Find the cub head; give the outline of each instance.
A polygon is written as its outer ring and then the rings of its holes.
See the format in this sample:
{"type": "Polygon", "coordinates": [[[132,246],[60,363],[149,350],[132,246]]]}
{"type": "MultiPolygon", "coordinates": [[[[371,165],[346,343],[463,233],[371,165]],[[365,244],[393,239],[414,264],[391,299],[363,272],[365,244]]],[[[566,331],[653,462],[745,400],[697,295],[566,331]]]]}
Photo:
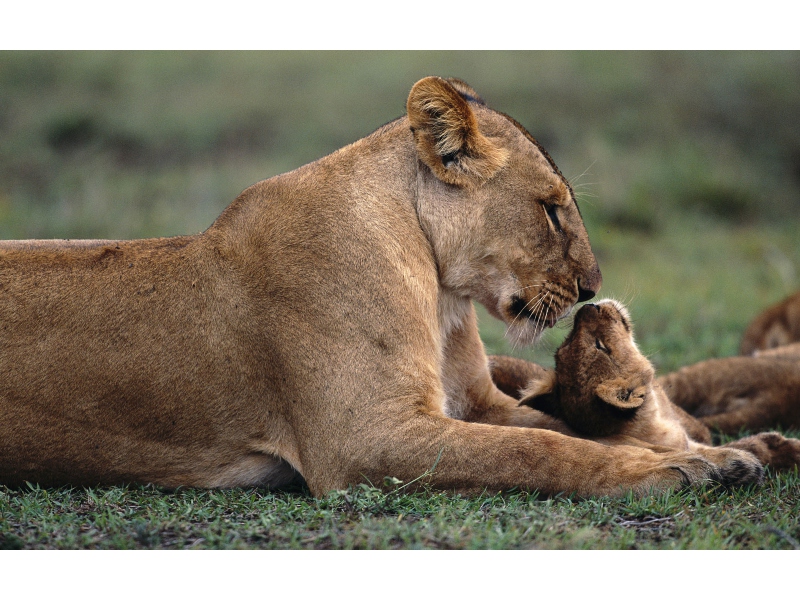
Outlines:
{"type": "Polygon", "coordinates": [[[524,393],[521,404],[528,405],[563,419],[580,434],[595,436],[613,435],[620,432],[646,402],[652,402],[654,373],[652,365],[640,352],[634,341],[631,321],[625,306],[613,300],[603,300],[597,303],[583,306],[576,314],[572,330],[556,353],[556,368],[532,383],[524,393]]]}
{"type": "Polygon", "coordinates": [[[769,350],[800,341],[800,291],[765,310],[750,323],[744,332],[740,348],[740,355],[752,355],[761,350],[769,350]]]}
{"type": "Polygon", "coordinates": [[[538,142],[516,121],[487,107],[477,93],[461,80],[428,77],[416,83],[410,93],[406,107],[418,162],[416,198],[418,216],[436,257],[442,289],[451,294],[480,301],[491,314],[507,323],[510,335],[521,343],[529,343],[571,311],[575,303],[593,298],[603,281],[570,185],[538,142]]]}

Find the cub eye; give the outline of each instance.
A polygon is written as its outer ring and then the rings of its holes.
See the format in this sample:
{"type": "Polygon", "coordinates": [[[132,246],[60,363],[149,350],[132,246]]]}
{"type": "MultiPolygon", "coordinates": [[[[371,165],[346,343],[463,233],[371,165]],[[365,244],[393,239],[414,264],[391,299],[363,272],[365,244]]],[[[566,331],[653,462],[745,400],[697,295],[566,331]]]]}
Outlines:
{"type": "Polygon", "coordinates": [[[601,339],[596,339],[595,342],[595,347],[599,350],[606,354],[610,355],[611,352],[610,349],[605,346],[600,340],[601,339]]]}
{"type": "Polygon", "coordinates": [[[559,218],[557,212],[557,205],[553,204],[544,204],[544,206],[547,217],[553,226],[556,231],[561,232],[562,230],[559,218]]]}

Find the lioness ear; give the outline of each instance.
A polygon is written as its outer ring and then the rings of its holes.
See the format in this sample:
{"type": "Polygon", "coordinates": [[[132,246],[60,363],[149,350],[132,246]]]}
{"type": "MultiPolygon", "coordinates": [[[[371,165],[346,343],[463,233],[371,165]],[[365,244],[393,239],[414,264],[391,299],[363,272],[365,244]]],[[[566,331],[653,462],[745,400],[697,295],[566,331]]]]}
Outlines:
{"type": "Polygon", "coordinates": [[[557,377],[555,371],[547,369],[541,377],[531,381],[527,387],[521,393],[522,399],[519,403],[520,406],[526,405],[550,415],[558,417],[561,413],[560,407],[557,396],[557,377]]]}
{"type": "Polygon", "coordinates": [[[639,408],[643,403],[645,399],[647,391],[646,386],[640,386],[634,389],[630,389],[623,380],[613,380],[609,382],[600,384],[595,391],[595,395],[603,401],[610,405],[623,410],[630,410],[639,408]]]}
{"type": "Polygon", "coordinates": [[[508,153],[480,133],[474,112],[465,96],[479,102],[481,101],[466,91],[473,91],[464,83],[454,79],[453,83],[438,77],[428,77],[417,82],[410,92],[407,104],[407,111],[419,155],[422,160],[440,180],[453,185],[462,186],[477,185],[493,176],[505,163],[508,153]]]}

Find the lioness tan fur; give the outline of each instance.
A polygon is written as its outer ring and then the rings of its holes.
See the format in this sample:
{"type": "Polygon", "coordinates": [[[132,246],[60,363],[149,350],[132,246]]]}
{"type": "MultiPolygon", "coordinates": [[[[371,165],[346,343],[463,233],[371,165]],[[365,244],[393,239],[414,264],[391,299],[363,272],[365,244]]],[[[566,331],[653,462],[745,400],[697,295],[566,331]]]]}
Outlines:
{"type": "Polygon", "coordinates": [[[531,341],[599,289],[601,276],[571,189],[549,156],[517,122],[491,109],[462,81],[429,77],[412,86],[405,116],[323,159],[247,188],[204,233],[185,237],[128,241],[19,241],[0,244],[0,481],[81,484],[147,482],[169,487],[279,486],[300,475],[315,494],[389,476],[462,492],[516,488],[587,495],[649,492],[710,479],[735,479],[738,465],[715,463],[689,451],[659,452],[637,447],[611,447],[546,429],[565,429],[555,418],[521,406],[492,383],[471,300],[478,300],[521,341],[531,341]]]}
{"type": "Polygon", "coordinates": [[[602,437],[605,443],[626,444],[645,443],[669,448],[688,449],[715,461],[728,460],[739,462],[743,478],[758,482],[761,476],[760,462],[781,468],[800,464],[800,440],[787,439],[776,433],[744,439],[719,447],[710,447],[708,432],[678,407],[673,404],[655,379],[653,366],[640,352],[634,340],[632,323],[626,308],[615,300],[605,300],[584,306],[576,315],[572,331],[556,353],[556,368],[530,383],[520,403],[536,407],[565,421],[581,435],[589,437],[602,437]],[[779,447],[774,443],[775,436],[783,442],[779,447]],[[741,450],[757,451],[757,457],[741,450]]]}
{"type": "Polygon", "coordinates": [[[759,350],[766,350],[783,346],[800,341],[800,291],[768,308],[754,319],[745,330],[740,347],[740,355],[752,355],[759,350]]]}

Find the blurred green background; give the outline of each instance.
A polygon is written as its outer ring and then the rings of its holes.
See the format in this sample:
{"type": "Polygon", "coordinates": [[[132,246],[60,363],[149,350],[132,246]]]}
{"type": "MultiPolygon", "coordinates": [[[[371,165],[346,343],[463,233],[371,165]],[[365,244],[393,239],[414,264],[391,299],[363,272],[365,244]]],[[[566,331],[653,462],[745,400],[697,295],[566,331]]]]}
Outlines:
{"type": "MultiPolygon", "coordinates": [[[[662,372],[708,357],[735,354],[743,328],[757,312],[800,287],[800,52],[293,52],[0,52],[0,238],[69,237],[127,238],[191,233],[203,230],[240,191],[256,181],[307,163],[367,134],[402,113],[410,86],[425,75],[455,76],[470,82],[492,107],[512,115],[540,140],[573,184],[604,276],[603,296],[613,296],[630,304],[640,344],[662,372]]],[[[482,332],[490,352],[511,353],[547,364],[569,325],[563,323],[534,349],[512,348],[504,338],[504,327],[481,312],[482,332]]]]}

